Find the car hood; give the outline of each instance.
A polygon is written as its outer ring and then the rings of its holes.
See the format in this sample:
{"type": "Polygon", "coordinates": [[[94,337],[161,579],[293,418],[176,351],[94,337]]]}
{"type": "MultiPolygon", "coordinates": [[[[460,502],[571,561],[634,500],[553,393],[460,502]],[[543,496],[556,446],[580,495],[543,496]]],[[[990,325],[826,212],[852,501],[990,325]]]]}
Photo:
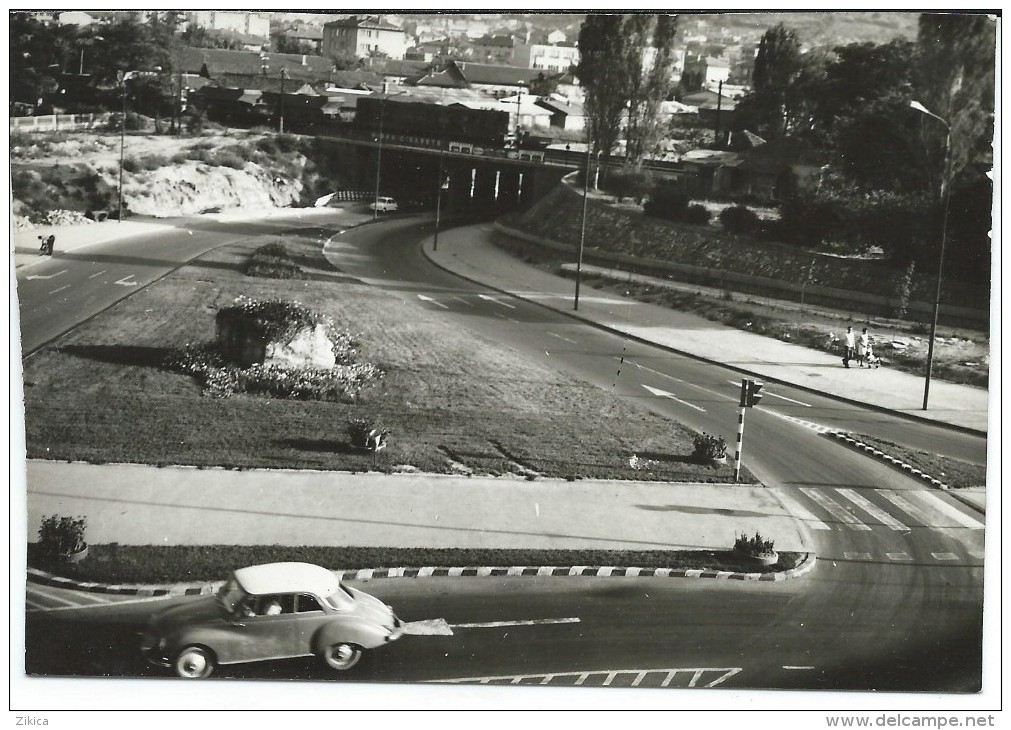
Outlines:
{"type": "Polygon", "coordinates": [[[168,631],[181,625],[190,625],[223,620],[225,615],[218,600],[217,596],[204,596],[197,599],[167,608],[155,615],[152,620],[152,627],[161,632],[168,631]]]}
{"type": "Polygon", "coordinates": [[[354,610],[364,618],[387,627],[392,627],[394,616],[392,609],[380,600],[371,595],[355,589],[349,586],[345,586],[355,598],[355,606],[354,610]]]}

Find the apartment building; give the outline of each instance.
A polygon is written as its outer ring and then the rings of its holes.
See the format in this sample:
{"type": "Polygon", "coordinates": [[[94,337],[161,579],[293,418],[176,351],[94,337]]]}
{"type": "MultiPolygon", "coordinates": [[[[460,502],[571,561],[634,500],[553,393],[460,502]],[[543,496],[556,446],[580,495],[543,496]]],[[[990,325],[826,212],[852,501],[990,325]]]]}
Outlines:
{"type": "Polygon", "coordinates": [[[352,55],[357,58],[365,58],[380,54],[395,60],[404,59],[408,44],[406,33],[400,28],[384,20],[382,16],[354,16],[325,24],[323,28],[322,54],[331,58],[344,55],[352,55]]]}
{"type": "Polygon", "coordinates": [[[579,50],[575,45],[567,44],[534,44],[518,43],[513,47],[512,60],[513,65],[521,67],[563,72],[579,63],[579,50]]]}
{"type": "Polygon", "coordinates": [[[230,31],[265,39],[270,39],[270,14],[266,13],[235,11],[195,11],[190,14],[190,22],[197,26],[215,30],[230,31]]]}

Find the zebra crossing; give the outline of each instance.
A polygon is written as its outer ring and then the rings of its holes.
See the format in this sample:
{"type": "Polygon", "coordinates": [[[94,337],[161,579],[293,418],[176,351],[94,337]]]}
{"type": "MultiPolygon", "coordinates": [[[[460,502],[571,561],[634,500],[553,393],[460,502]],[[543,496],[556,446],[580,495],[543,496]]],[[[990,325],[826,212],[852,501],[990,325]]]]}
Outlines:
{"type": "Polygon", "coordinates": [[[784,504],[791,515],[815,530],[849,530],[866,532],[881,527],[897,532],[909,532],[918,528],[960,528],[970,530],[984,530],[983,517],[961,511],[936,494],[925,490],[911,490],[899,492],[888,489],[820,488],[802,487],[797,491],[810,501],[810,505],[784,492],[784,504]]]}
{"type": "Polygon", "coordinates": [[[29,582],[26,583],[25,606],[26,613],[57,611],[63,611],[72,609],[93,608],[115,604],[142,602],[162,599],[155,597],[147,597],[139,599],[126,595],[106,594],[60,588],[29,582]]]}

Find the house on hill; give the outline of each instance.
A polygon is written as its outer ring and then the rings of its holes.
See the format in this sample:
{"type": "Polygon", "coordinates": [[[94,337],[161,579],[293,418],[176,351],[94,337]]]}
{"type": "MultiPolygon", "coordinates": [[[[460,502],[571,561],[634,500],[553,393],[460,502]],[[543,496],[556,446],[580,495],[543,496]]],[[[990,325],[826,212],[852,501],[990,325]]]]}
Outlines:
{"type": "Polygon", "coordinates": [[[455,60],[448,63],[441,71],[428,73],[411,81],[418,86],[436,86],[446,88],[469,88],[478,90],[494,97],[499,97],[515,94],[519,88],[528,89],[536,82],[543,79],[543,72],[539,69],[483,64],[455,60]]]}
{"type": "Polygon", "coordinates": [[[366,58],[377,55],[382,55],[391,59],[403,59],[408,45],[407,34],[401,29],[379,16],[354,16],[327,23],[323,26],[322,47],[322,55],[332,58],[343,56],[351,56],[357,58],[366,58]]]}

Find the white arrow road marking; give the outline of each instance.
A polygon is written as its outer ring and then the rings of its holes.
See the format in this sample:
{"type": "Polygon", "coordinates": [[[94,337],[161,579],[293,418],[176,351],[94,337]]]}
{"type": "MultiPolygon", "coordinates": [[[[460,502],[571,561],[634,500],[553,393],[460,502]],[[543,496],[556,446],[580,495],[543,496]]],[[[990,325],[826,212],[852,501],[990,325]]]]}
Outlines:
{"type": "Polygon", "coordinates": [[[490,302],[504,306],[511,309],[515,309],[517,306],[498,300],[497,298],[487,295],[480,294],[479,297],[480,298],[490,302]]]}
{"type": "Polygon", "coordinates": [[[137,286],[140,282],[130,281],[134,276],[132,274],[128,276],[114,282],[116,285],[127,286],[137,286]]]}
{"type": "Polygon", "coordinates": [[[64,273],[68,270],[62,270],[50,275],[31,275],[25,276],[26,280],[46,280],[54,278],[64,273]]]}
{"type": "Polygon", "coordinates": [[[561,624],[580,623],[579,617],[570,617],[568,618],[546,619],[489,622],[483,623],[465,623],[448,625],[452,628],[495,628],[517,626],[526,626],[556,624],[561,624]]]}
{"type": "MultiPolygon", "coordinates": [[[[649,372],[661,377],[667,378],[694,388],[720,399],[735,401],[737,398],[731,398],[723,394],[704,387],[640,364],[630,359],[624,361],[639,369],[649,372]]],[[[621,357],[615,357],[614,359],[621,361],[621,357]]]]}
{"type": "Polygon", "coordinates": [[[547,334],[548,334],[562,340],[572,344],[577,344],[576,341],[555,333],[548,331],[547,334]]]}
{"type": "Polygon", "coordinates": [[[66,285],[64,286],[59,288],[48,293],[51,295],[57,293],[66,289],[70,288],[70,285],[66,285]]]}
{"type": "MultiPolygon", "coordinates": [[[[810,404],[803,402],[784,396],[768,391],[767,390],[764,394],[803,406],[808,407],[812,407],[810,404]]],[[[740,381],[734,380],[729,380],[728,382],[735,385],[740,386],[740,381]]]]}
{"type": "Polygon", "coordinates": [[[105,273],[106,273],[106,269],[96,273],[88,277],[90,279],[95,278],[105,273]]]}
{"type": "Polygon", "coordinates": [[[407,622],[403,624],[404,633],[410,635],[453,635],[453,631],[444,618],[407,622]]]}
{"type": "Polygon", "coordinates": [[[444,309],[448,309],[448,306],[441,303],[430,297],[423,295],[417,295],[420,300],[434,304],[444,309]]]}
{"type": "Polygon", "coordinates": [[[672,393],[643,384],[642,387],[644,388],[656,396],[665,397],[704,413],[705,409],[701,407],[685,401],[678,398],[672,393]]]}

